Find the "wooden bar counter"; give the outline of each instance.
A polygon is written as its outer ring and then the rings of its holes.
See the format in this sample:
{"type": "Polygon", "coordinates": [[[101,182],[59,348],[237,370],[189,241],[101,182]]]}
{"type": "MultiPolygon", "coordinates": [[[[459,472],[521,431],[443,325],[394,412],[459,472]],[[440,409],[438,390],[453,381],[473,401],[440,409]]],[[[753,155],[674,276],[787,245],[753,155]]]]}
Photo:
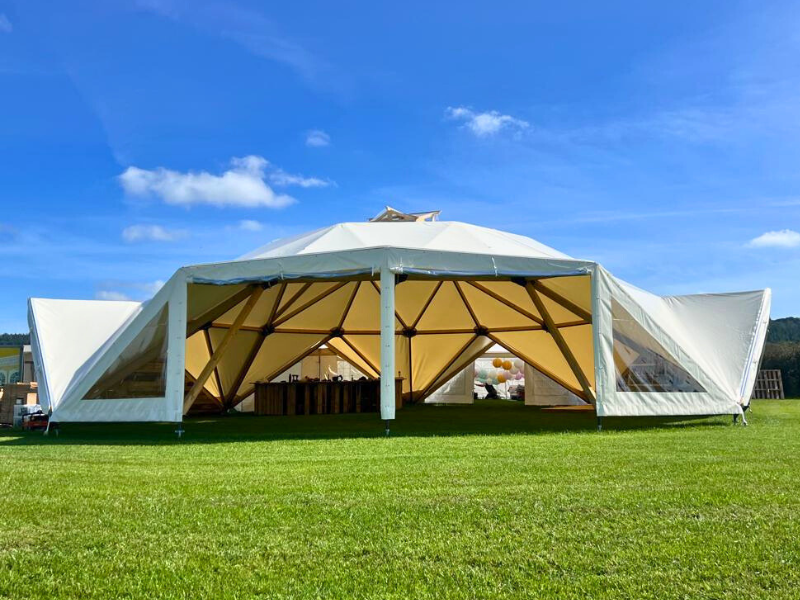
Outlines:
{"type": "MultiPolygon", "coordinates": [[[[365,379],[364,380],[346,381],[311,380],[284,382],[260,383],[255,384],[255,394],[254,411],[256,415],[304,415],[378,412],[380,404],[380,379],[365,379]]],[[[402,378],[396,378],[396,408],[402,408],[402,378]]]]}

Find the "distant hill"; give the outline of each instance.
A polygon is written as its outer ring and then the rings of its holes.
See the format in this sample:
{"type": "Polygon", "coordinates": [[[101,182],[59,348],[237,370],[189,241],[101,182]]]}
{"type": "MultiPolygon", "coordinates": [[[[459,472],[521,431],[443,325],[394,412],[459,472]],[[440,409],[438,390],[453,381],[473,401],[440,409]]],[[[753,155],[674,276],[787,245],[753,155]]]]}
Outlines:
{"type": "Polygon", "coordinates": [[[30,343],[30,338],[29,334],[18,334],[0,333],[0,345],[22,345],[30,343]]]}
{"type": "Polygon", "coordinates": [[[770,322],[767,339],[767,342],[800,342],[800,318],[796,317],[788,317],[772,320],[770,322]]]}

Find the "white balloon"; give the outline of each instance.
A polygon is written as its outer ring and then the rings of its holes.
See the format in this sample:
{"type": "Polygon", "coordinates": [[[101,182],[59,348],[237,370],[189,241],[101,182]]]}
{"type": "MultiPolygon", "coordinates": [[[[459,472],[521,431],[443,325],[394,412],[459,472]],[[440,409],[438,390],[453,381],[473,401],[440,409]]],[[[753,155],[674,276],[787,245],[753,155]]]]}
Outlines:
{"type": "Polygon", "coordinates": [[[524,363],[525,362],[518,358],[513,361],[514,366],[519,370],[521,371],[524,367],[524,363]]]}

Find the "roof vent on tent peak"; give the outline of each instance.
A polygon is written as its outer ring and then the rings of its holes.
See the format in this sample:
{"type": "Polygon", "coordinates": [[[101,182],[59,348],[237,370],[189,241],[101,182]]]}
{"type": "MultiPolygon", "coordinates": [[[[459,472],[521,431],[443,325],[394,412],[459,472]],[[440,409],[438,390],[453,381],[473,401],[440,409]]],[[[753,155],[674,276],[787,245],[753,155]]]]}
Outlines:
{"type": "Polygon", "coordinates": [[[371,222],[414,222],[437,221],[441,211],[437,210],[434,211],[406,213],[395,209],[387,205],[384,210],[368,221],[371,222]]]}

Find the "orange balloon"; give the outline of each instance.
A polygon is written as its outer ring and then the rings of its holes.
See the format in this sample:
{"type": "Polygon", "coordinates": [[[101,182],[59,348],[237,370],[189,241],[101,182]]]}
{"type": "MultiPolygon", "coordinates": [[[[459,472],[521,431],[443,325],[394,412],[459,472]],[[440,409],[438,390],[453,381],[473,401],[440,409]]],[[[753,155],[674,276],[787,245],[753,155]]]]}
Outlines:
{"type": "Polygon", "coordinates": [[[511,369],[513,367],[513,363],[509,360],[506,360],[502,362],[502,368],[507,371],[511,369]]]}
{"type": "Polygon", "coordinates": [[[502,359],[498,358],[496,358],[492,361],[492,365],[496,368],[500,368],[503,364],[503,363],[502,359]]]}
{"type": "Polygon", "coordinates": [[[499,383],[503,383],[506,382],[506,376],[503,374],[498,374],[497,377],[497,379],[499,383]]]}

